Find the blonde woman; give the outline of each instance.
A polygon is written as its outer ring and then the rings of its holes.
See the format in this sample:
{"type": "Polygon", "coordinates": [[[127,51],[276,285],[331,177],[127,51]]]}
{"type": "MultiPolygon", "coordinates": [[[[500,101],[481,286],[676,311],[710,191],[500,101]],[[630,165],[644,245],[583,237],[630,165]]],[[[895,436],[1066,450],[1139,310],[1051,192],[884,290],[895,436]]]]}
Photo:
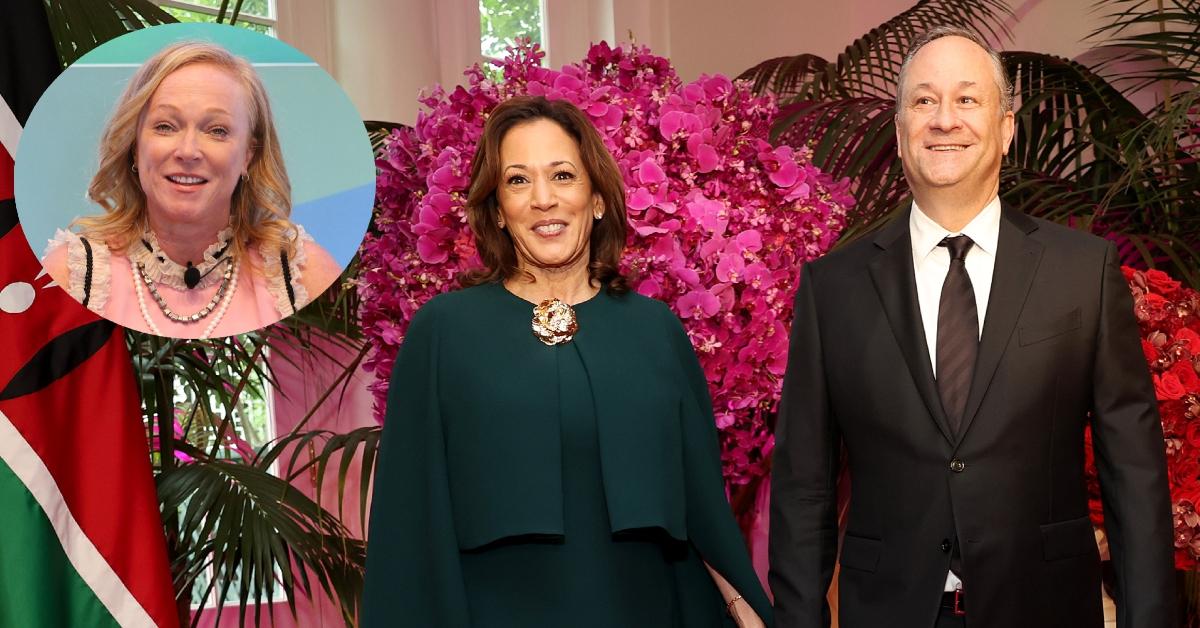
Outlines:
{"type": "Polygon", "coordinates": [[[187,338],[226,336],[258,329],[290,315],[318,295],[340,274],[339,265],[297,225],[292,222],[290,185],[265,88],[250,63],[211,43],[182,42],[161,49],[135,73],[102,133],[99,168],[88,188],[88,197],[103,208],[104,214],[74,220],[75,232],[60,229],[42,261],[53,278],[86,307],[123,326],[164,336],[187,338]]]}

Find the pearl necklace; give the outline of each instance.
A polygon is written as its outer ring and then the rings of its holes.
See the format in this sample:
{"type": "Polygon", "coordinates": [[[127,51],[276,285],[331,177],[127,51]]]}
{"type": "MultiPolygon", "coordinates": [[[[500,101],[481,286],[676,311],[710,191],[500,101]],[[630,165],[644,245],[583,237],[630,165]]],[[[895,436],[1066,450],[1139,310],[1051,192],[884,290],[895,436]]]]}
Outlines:
{"type": "Polygon", "coordinates": [[[225,314],[236,290],[238,273],[237,265],[231,260],[213,300],[199,312],[189,316],[180,316],[171,310],[157,291],[152,280],[146,276],[140,264],[131,264],[135,293],[137,297],[140,311],[151,332],[159,336],[165,336],[152,319],[141,289],[140,284],[144,283],[167,318],[176,322],[187,323],[197,322],[208,315],[220,300],[220,305],[214,317],[199,338],[204,339],[209,338],[225,314]],[[220,299],[224,292],[224,300],[220,299]]]}

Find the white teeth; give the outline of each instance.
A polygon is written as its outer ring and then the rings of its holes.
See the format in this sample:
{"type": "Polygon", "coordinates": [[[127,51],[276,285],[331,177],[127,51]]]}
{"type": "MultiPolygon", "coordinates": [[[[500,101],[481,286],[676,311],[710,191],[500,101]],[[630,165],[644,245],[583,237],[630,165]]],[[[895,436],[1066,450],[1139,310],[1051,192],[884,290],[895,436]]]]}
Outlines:
{"type": "Polygon", "coordinates": [[[943,152],[952,151],[960,151],[965,149],[965,146],[959,145],[938,145],[936,146],[930,146],[931,150],[943,152]]]}
{"type": "Polygon", "coordinates": [[[544,235],[552,235],[561,231],[565,228],[565,224],[559,223],[553,223],[555,224],[542,225],[535,228],[535,232],[544,235]]]}
{"type": "Polygon", "coordinates": [[[200,177],[188,176],[169,176],[168,179],[175,183],[186,184],[197,184],[205,182],[205,179],[200,177]]]}

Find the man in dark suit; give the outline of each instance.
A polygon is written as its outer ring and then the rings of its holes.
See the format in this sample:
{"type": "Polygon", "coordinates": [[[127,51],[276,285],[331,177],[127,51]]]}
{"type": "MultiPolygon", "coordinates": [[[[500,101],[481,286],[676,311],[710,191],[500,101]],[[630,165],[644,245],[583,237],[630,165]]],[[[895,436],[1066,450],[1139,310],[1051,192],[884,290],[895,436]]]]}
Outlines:
{"type": "Polygon", "coordinates": [[[838,550],[835,492],[841,448],[847,452],[852,494],[840,555],[839,618],[842,628],[912,627],[1029,628],[1102,627],[1100,561],[1088,512],[1084,472],[1084,428],[1091,425],[1104,500],[1107,535],[1115,571],[1119,628],[1163,628],[1175,624],[1172,530],[1161,427],[1127,287],[1112,245],[1102,239],[1015,212],[998,199],[1000,166],[1014,134],[1011,88],[997,54],[976,33],[942,28],[915,41],[899,77],[896,123],[900,157],[914,200],[912,209],[877,233],[805,266],[800,279],[774,457],[770,541],[771,579],[778,627],[828,627],[831,617],[825,600],[838,550]]]}

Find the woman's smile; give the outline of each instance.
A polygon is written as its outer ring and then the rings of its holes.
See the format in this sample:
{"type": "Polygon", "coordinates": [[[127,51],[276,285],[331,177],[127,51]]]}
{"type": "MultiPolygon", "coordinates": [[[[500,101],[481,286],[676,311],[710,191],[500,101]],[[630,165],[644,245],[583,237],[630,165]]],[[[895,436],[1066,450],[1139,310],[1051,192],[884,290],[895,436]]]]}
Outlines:
{"type": "Polygon", "coordinates": [[[583,167],[578,144],[557,122],[541,119],[515,126],[505,135],[500,147],[503,177],[497,193],[501,221],[512,237],[522,267],[565,269],[588,264],[591,232],[599,200],[583,167]]]}
{"type": "Polygon", "coordinates": [[[544,220],[536,223],[533,227],[533,231],[540,236],[547,238],[552,238],[561,235],[568,224],[564,221],[560,220],[544,220]]]}
{"type": "Polygon", "coordinates": [[[151,223],[212,223],[214,233],[228,222],[232,197],[252,155],[250,114],[246,89],[228,72],[211,64],[197,63],[182,67],[166,77],[152,96],[140,121],[136,149],[136,165],[151,223]]]}

